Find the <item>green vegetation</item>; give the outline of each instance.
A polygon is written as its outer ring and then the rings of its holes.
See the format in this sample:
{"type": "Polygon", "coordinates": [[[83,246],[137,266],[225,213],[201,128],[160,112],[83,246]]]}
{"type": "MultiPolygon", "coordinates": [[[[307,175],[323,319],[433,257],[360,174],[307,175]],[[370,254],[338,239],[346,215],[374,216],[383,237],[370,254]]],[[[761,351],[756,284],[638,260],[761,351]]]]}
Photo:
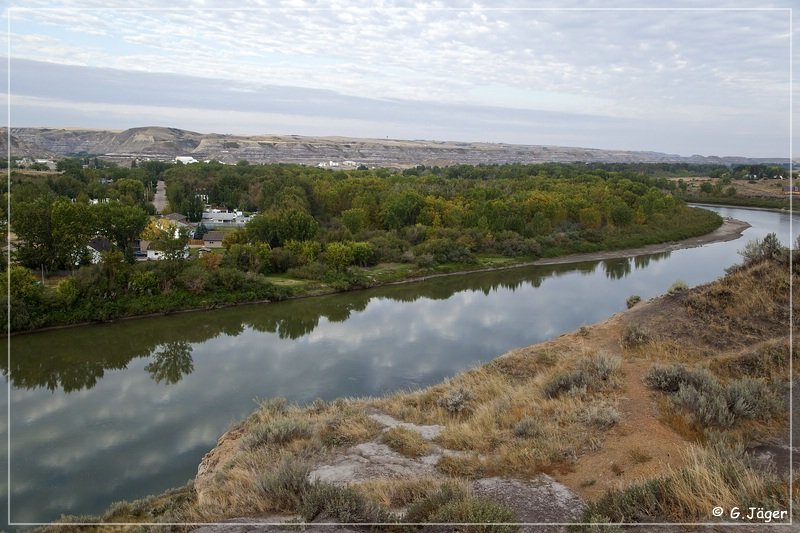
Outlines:
{"type": "Polygon", "coordinates": [[[398,173],[383,169],[336,172],[296,165],[144,164],[131,169],[93,168],[74,158],[59,163],[60,172],[40,177],[12,173],[11,226],[17,237],[14,261],[36,272],[59,272],[67,278],[55,287],[33,288],[16,284],[31,282],[17,275],[12,281],[12,306],[20,308],[19,319],[13,319],[12,331],[90,320],[107,320],[136,314],[352,289],[414,277],[510,264],[573,253],[635,247],[708,233],[722,223],[718,214],[690,208],[672,196],[675,183],[628,170],[608,170],[595,166],[555,164],[486,166],[418,167],[398,173]],[[149,201],[156,179],[165,179],[171,209],[199,221],[205,196],[212,205],[256,214],[245,227],[226,232],[223,251],[184,258],[190,231],[147,217],[153,209],[149,201]],[[157,264],[133,265],[133,241],[145,238],[169,260],[157,264]],[[109,240],[112,249],[94,266],[86,244],[99,235],[109,240]]]}
{"type": "Polygon", "coordinates": [[[626,303],[627,308],[629,309],[633,307],[641,301],[641,297],[638,295],[632,295],[627,298],[626,303]]]}

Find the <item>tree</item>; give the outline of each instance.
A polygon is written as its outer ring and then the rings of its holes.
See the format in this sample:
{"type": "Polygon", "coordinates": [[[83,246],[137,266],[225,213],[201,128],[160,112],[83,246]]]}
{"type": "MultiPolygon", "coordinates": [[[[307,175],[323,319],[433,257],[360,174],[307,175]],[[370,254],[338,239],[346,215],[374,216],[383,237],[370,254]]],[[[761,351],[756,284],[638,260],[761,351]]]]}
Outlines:
{"type": "Polygon", "coordinates": [[[182,201],[180,205],[180,210],[181,214],[185,214],[190,222],[198,222],[202,220],[202,216],[205,206],[202,200],[198,194],[191,194],[182,201]]]}
{"type": "Polygon", "coordinates": [[[202,239],[204,235],[208,232],[208,228],[206,227],[204,223],[201,222],[196,228],[194,233],[193,236],[194,239],[202,239]]]}
{"type": "Polygon", "coordinates": [[[121,178],[114,182],[112,189],[116,198],[122,203],[126,205],[137,205],[143,203],[145,200],[145,189],[143,184],[140,180],[125,178],[121,178]]]}
{"type": "Polygon", "coordinates": [[[126,260],[131,263],[134,261],[132,242],[137,239],[146,226],[148,217],[145,211],[136,206],[126,206],[116,202],[98,204],[93,206],[99,233],[109,239],[118,250],[122,252],[126,260]]]}
{"type": "Polygon", "coordinates": [[[83,262],[87,254],[87,247],[89,240],[96,234],[96,225],[94,220],[93,213],[88,204],[75,203],[64,200],[59,200],[53,204],[51,211],[53,235],[59,265],[69,268],[76,266],[83,262]]]}
{"type": "Polygon", "coordinates": [[[16,260],[28,267],[36,269],[44,267],[52,271],[56,266],[55,261],[56,255],[52,229],[51,210],[56,197],[51,194],[46,194],[32,200],[23,202],[13,202],[10,217],[11,227],[18,239],[15,255],[16,260]]]}
{"type": "Polygon", "coordinates": [[[291,240],[303,241],[314,239],[318,229],[318,223],[310,214],[298,209],[288,209],[275,212],[264,213],[253,218],[246,226],[249,241],[266,242],[275,247],[281,246],[285,242],[291,240]]]}
{"type": "Polygon", "coordinates": [[[77,265],[85,254],[85,248],[89,240],[95,234],[95,220],[88,205],[70,202],[68,199],[50,194],[46,194],[37,198],[31,202],[16,202],[13,207],[11,220],[12,226],[19,240],[16,252],[16,259],[23,264],[34,269],[44,268],[49,271],[66,268],[72,268],[77,265]]]}
{"type": "Polygon", "coordinates": [[[389,199],[384,205],[381,211],[381,219],[385,227],[389,229],[399,229],[405,226],[415,224],[418,216],[425,204],[424,198],[420,194],[413,191],[406,191],[389,199]]]}

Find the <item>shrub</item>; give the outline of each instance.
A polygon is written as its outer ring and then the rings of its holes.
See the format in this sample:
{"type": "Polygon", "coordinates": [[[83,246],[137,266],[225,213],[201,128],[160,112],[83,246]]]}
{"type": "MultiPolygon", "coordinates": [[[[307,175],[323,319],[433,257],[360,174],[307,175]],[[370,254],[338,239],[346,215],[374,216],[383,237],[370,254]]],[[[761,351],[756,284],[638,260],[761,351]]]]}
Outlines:
{"type": "Polygon", "coordinates": [[[270,261],[271,271],[278,273],[286,272],[288,269],[298,265],[299,263],[297,256],[291,251],[282,247],[278,247],[271,250],[270,261]]]}
{"type": "Polygon", "coordinates": [[[515,436],[522,438],[533,438],[543,436],[544,432],[541,428],[541,420],[530,416],[526,416],[515,425],[513,431],[515,436]]]}
{"type": "Polygon", "coordinates": [[[428,522],[435,523],[454,523],[487,524],[485,525],[470,525],[462,530],[473,532],[509,532],[518,530],[517,526],[508,525],[502,526],[488,524],[511,523],[518,521],[516,515],[508,508],[496,502],[486,499],[474,497],[461,488],[454,484],[444,484],[440,490],[416,501],[410,505],[404,519],[405,522],[420,523],[428,522]]]}
{"type": "Polygon", "coordinates": [[[650,342],[651,338],[649,331],[645,328],[640,326],[631,324],[627,326],[624,330],[620,341],[623,347],[630,348],[637,347],[650,342]]]}
{"type": "Polygon", "coordinates": [[[283,512],[293,512],[301,507],[304,496],[310,488],[307,478],[310,469],[305,463],[287,460],[282,463],[278,469],[274,471],[260,472],[256,474],[256,486],[262,497],[270,502],[270,506],[273,510],[283,512]]]}
{"type": "Polygon", "coordinates": [[[253,427],[242,441],[244,446],[251,448],[259,446],[271,444],[282,445],[294,440],[302,438],[308,438],[311,434],[311,427],[307,421],[293,418],[280,418],[264,423],[258,423],[253,427]]]}
{"type": "Polygon", "coordinates": [[[457,389],[450,390],[449,392],[439,399],[437,403],[451,413],[459,413],[468,409],[469,407],[469,402],[474,398],[471,392],[462,386],[457,389]]]}
{"type": "Polygon", "coordinates": [[[678,280],[673,283],[670,287],[667,292],[668,294],[672,295],[685,290],[689,288],[683,280],[678,280]]]}
{"type": "Polygon", "coordinates": [[[551,398],[557,397],[565,393],[574,394],[581,394],[589,390],[600,390],[606,386],[620,365],[620,358],[601,353],[597,353],[583,359],[578,363],[578,369],[558,374],[547,383],[544,388],[545,395],[551,398]]]}
{"type": "Polygon", "coordinates": [[[191,293],[196,294],[200,294],[204,291],[212,276],[208,270],[199,264],[192,264],[182,271],[178,277],[178,282],[191,293]]]}
{"type": "MultiPolygon", "coordinates": [[[[57,292],[67,306],[71,305],[80,297],[80,292],[73,278],[67,278],[61,281],[60,281],[57,287],[57,292]]],[[[157,280],[155,280],[155,276],[153,276],[155,283],[156,290],[158,286],[157,280]]]]}
{"type": "Polygon", "coordinates": [[[718,394],[709,394],[690,385],[685,384],[681,384],[678,392],[674,394],[672,398],[674,403],[689,413],[697,423],[707,426],[714,425],[712,426],[728,427],[732,426],[735,421],[735,417],[729,409],[726,401],[724,397],[718,394]]]}
{"type": "Polygon", "coordinates": [[[546,396],[550,398],[554,398],[566,393],[571,393],[578,392],[582,389],[586,391],[588,378],[583,370],[576,370],[558,374],[545,385],[544,390],[546,396]]]}
{"type": "Polygon", "coordinates": [[[650,388],[669,393],[674,393],[678,391],[681,384],[689,384],[700,390],[713,390],[717,385],[717,381],[711,373],[704,369],[689,369],[683,365],[676,365],[669,366],[654,366],[649,369],[644,378],[645,384],[650,388]]]}
{"type": "Polygon", "coordinates": [[[755,239],[747,242],[744,248],[738,252],[744,258],[744,265],[750,265],[765,259],[777,259],[781,257],[784,249],[775,233],[769,233],[763,240],[755,239]]]}
{"type": "Polygon", "coordinates": [[[633,307],[641,301],[641,297],[638,295],[631,295],[626,301],[627,308],[629,309],[633,307]]]}
{"type": "Polygon", "coordinates": [[[223,267],[213,272],[213,283],[215,287],[219,287],[225,290],[230,291],[238,290],[244,287],[246,278],[244,273],[236,269],[228,267],[223,267]]]}
{"type": "Polygon", "coordinates": [[[472,456],[466,456],[444,455],[436,464],[436,468],[441,472],[451,477],[455,477],[478,478],[482,473],[483,467],[479,458],[472,456]]]}
{"type": "Polygon", "coordinates": [[[580,368],[586,372],[592,380],[608,381],[611,377],[618,369],[621,363],[620,357],[613,356],[603,353],[597,353],[581,360],[580,364],[580,368]]]}
{"type": "Polygon", "coordinates": [[[620,419],[619,411],[613,405],[591,405],[584,410],[581,415],[581,419],[586,425],[595,427],[601,429],[609,429],[618,423],[620,419]]]}
{"type": "Polygon", "coordinates": [[[731,382],[725,389],[725,398],[730,410],[735,417],[742,418],[769,419],[773,415],[780,412],[780,404],[768,386],[762,381],[749,378],[731,382]]]}
{"type": "Polygon", "coordinates": [[[385,523],[397,521],[395,517],[375,504],[366,500],[358,491],[351,487],[340,487],[325,483],[317,483],[310,486],[303,496],[303,500],[298,512],[305,520],[310,521],[320,516],[342,523],[385,523]]]}
{"type": "Polygon", "coordinates": [[[774,394],[764,382],[749,378],[734,381],[724,386],[706,369],[688,369],[682,365],[674,365],[670,367],[652,367],[645,376],[645,382],[649,387],[669,393],[674,404],[689,414],[698,425],[709,426],[729,427],[742,418],[768,419],[779,412],[779,403],[774,394]]]}
{"type": "Polygon", "coordinates": [[[128,290],[134,293],[142,295],[147,294],[156,294],[159,290],[159,283],[158,278],[154,272],[150,271],[134,271],[130,277],[128,285],[128,290]]]}
{"type": "Polygon", "coordinates": [[[462,263],[474,261],[474,257],[467,246],[458,242],[442,238],[437,238],[426,241],[416,247],[414,251],[417,257],[428,255],[432,256],[435,263],[439,264],[444,263],[462,263]]]}

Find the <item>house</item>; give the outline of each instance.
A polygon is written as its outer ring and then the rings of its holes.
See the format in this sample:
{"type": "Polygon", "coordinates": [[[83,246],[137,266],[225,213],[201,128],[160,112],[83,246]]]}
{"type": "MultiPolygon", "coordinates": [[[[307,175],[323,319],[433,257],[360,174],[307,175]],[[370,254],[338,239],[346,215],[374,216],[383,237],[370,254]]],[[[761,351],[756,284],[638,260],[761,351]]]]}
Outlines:
{"type": "Polygon", "coordinates": [[[112,246],[109,240],[104,237],[95,237],[89,241],[86,247],[89,258],[92,264],[98,264],[102,262],[102,253],[111,250],[112,246]]]}
{"type": "Polygon", "coordinates": [[[174,222],[186,223],[187,218],[185,215],[178,213],[169,213],[171,214],[164,215],[163,219],[164,218],[165,218],[174,222]]]}
{"type": "Polygon", "coordinates": [[[237,213],[220,212],[217,210],[210,212],[204,211],[202,215],[202,222],[219,223],[233,223],[237,222],[237,213]]]}
{"type": "Polygon", "coordinates": [[[203,236],[203,243],[205,247],[212,248],[218,248],[222,247],[222,241],[224,237],[224,232],[220,231],[210,231],[203,236]]]}
{"type": "MultiPolygon", "coordinates": [[[[160,260],[165,259],[166,255],[165,251],[156,249],[152,247],[148,247],[146,254],[147,260],[160,260]]],[[[190,256],[189,247],[185,246],[183,250],[182,258],[187,260],[190,256]]]]}
{"type": "Polygon", "coordinates": [[[177,163],[188,164],[198,163],[200,162],[190,156],[179,156],[175,158],[175,162],[177,163]]]}

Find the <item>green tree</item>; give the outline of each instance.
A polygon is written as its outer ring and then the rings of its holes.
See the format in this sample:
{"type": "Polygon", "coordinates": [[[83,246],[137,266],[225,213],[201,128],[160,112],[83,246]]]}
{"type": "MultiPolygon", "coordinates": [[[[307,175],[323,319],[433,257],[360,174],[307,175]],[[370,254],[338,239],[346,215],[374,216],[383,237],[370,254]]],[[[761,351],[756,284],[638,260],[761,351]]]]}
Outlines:
{"type": "Polygon", "coordinates": [[[142,204],[145,200],[145,189],[143,184],[140,180],[126,178],[122,178],[115,181],[112,187],[112,196],[123,204],[131,206],[142,204]]]}
{"type": "Polygon", "coordinates": [[[52,271],[56,266],[56,246],[53,235],[51,211],[56,198],[53,194],[46,194],[29,201],[13,201],[10,220],[12,230],[16,234],[18,241],[14,255],[17,261],[24,265],[34,269],[44,267],[52,271]]]}
{"type": "Polygon", "coordinates": [[[33,269],[44,268],[49,271],[65,268],[73,268],[86,253],[85,247],[95,231],[94,219],[88,205],[70,202],[68,199],[50,194],[41,196],[30,202],[15,202],[12,208],[11,225],[19,240],[16,252],[16,259],[21,263],[33,269]]]}
{"type": "Polygon", "coordinates": [[[390,198],[384,205],[380,214],[384,227],[391,229],[399,229],[405,226],[415,224],[419,215],[425,204],[424,198],[419,193],[412,191],[406,191],[390,198]]]}
{"type": "Polygon", "coordinates": [[[196,194],[192,194],[183,199],[180,205],[180,213],[185,214],[190,222],[198,222],[202,220],[202,216],[205,206],[201,198],[196,194]]]}
{"type": "Polygon", "coordinates": [[[96,224],[89,204],[75,203],[64,200],[59,200],[54,203],[51,210],[53,237],[56,247],[58,264],[71,268],[83,262],[87,255],[87,245],[89,241],[96,233],[96,224]]]}
{"type": "Polygon", "coordinates": [[[368,224],[368,215],[365,209],[359,208],[352,208],[341,212],[341,221],[344,226],[348,228],[353,235],[366,228],[368,224]]]}
{"type": "Polygon", "coordinates": [[[148,218],[146,212],[139,207],[123,205],[117,202],[110,202],[93,205],[99,233],[109,239],[118,250],[122,252],[126,260],[131,263],[134,261],[132,242],[137,239],[146,226],[148,218]]]}

